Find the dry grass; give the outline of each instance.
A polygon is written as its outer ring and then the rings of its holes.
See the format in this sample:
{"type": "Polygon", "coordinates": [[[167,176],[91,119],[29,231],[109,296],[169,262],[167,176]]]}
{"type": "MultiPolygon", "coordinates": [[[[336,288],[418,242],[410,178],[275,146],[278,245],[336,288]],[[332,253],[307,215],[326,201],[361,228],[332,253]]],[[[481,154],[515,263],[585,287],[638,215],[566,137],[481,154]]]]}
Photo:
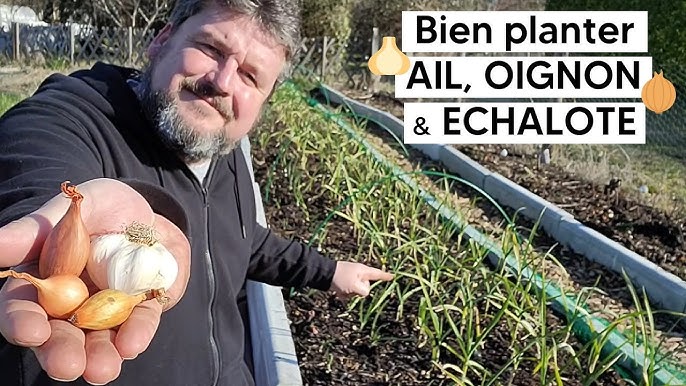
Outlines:
{"type": "Polygon", "coordinates": [[[16,95],[22,98],[29,96],[33,93],[45,78],[54,73],[63,73],[67,74],[82,68],[86,68],[89,66],[82,66],[66,67],[61,69],[57,69],[46,67],[25,67],[21,68],[17,66],[0,67],[0,89],[3,93],[16,95]]]}
{"type": "Polygon", "coordinates": [[[90,67],[86,65],[76,66],[37,66],[29,67],[10,64],[0,67],[0,98],[0,114],[4,114],[8,109],[21,100],[31,95],[48,76],[54,73],[61,73],[68,74],[79,69],[90,67]]]}
{"type": "MultiPolygon", "coordinates": [[[[561,167],[566,171],[587,180],[602,186],[608,183],[612,177],[622,179],[620,191],[629,198],[656,208],[671,216],[682,218],[686,217],[686,162],[666,155],[637,146],[603,145],[554,145],[551,163],[561,167]],[[638,190],[643,186],[648,188],[648,193],[642,193],[638,190]]],[[[534,157],[538,151],[535,145],[514,145],[506,147],[510,153],[524,154],[534,157]]]]}

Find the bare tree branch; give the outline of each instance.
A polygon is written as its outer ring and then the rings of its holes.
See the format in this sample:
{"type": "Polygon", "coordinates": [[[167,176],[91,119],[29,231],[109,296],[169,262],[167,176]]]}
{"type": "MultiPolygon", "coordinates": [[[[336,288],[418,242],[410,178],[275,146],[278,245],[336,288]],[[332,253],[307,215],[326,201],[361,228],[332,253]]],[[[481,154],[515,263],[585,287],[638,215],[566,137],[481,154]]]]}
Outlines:
{"type": "Polygon", "coordinates": [[[147,2],[147,6],[143,7],[141,6],[139,10],[139,14],[144,23],[142,23],[142,35],[145,36],[145,35],[155,22],[159,21],[164,12],[166,12],[168,8],[168,2],[165,1],[161,2],[158,0],[154,0],[154,4],[151,4],[151,0],[142,0],[147,2]],[[149,16],[145,13],[149,11],[149,16]]]}
{"type": "Polygon", "coordinates": [[[125,27],[143,28],[143,32],[147,32],[151,27],[155,23],[163,16],[169,5],[167,1],[153,0],[94,0],[93,7],[95,14],[100,16],[100,19],[106,23],[122,28],[125,27]]]}
{"type": "Polygon", "coordinates": [[[114,10],[119,10],[123,9],[123,5],[121,1],[115,0],[94,0],[93,5],[96,13],[104,13],[112,23],[116,26],[121,28],[125,24],[122,21],[120,15],[114,10]],[[118,3],[117,4],[109,5],[110,2],[118,3]]]}

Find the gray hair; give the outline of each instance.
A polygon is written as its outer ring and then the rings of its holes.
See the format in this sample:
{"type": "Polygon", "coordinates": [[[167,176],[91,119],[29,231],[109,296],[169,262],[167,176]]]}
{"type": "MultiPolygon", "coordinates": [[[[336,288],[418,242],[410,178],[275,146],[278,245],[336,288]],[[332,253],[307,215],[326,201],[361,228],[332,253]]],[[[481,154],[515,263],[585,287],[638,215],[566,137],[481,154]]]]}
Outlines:
{"type": "Polygon", "coordinates": [[[286,60],[284,68],[277,81],[277,85],[290,75],[293,58],[297,55],[301,45],[301,25],[300,4],[299,0],[177,0],[171,12],[169,21],[173,29],[177,28],[188,18],[198,13],[211,4],[217,4],[232,12],[249,17],[256,21],[269,35],[286,48],[286,60]]]}

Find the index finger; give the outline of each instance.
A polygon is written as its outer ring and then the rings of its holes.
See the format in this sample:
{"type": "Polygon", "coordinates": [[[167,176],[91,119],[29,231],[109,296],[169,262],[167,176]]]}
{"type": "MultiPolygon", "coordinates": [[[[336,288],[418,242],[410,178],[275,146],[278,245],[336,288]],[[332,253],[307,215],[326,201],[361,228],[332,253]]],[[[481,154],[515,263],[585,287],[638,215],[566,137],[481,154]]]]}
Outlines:
{"type": "Polygon", "coordinates": [[[0,263],[0,267],[10,267],[24,264],[36,259],[39,256],[43,243],[52,227],[51,221],[37,212],[31,214],[9,223],[0,229],[0,263]]]}
{"type": "Polygon", "coordinates": [[[393,280],[394,276],[393,274],[376,268],[370,267],[368,267],[364,274],[364,278],[367,280],[377,280],[388,281],[393,280]]]}

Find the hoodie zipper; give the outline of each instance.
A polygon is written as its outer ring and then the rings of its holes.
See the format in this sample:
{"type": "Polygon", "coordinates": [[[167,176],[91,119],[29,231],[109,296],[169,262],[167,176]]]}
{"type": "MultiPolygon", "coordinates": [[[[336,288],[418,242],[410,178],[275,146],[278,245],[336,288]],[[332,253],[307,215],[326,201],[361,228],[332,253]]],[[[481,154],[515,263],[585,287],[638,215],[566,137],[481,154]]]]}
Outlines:
{"type": "Polygon", "coordinates": [[[219,377],[220,358],[215,331],[213,312],[216,296],[216,283],[213,262],[210,254],[209,217],[209,208],[208,189],[216,162],[214,159],[210,165],[204,184],[201,184],[203,199],[203,209],[205,221],[206,248],[205,252],[206,266],[207,264],[208,283],[210,295],[210,306],[208,310],[208,319],[211,332],[209,342],[212,353],[213,364],[212,385],[217,385],[219,377]]]}
{"type": "Polygon", "coordinates": [[[243,240],[247,238],[245,224],[243,220],[243,216],[241,204],[240,192],[239,179],[238,166],[237,155],[237,151],[233,152],[234,167],[235,171],[234,173],[235,177],[234,192],[237,205],[237,208],[241,230],[243,240]]]}

